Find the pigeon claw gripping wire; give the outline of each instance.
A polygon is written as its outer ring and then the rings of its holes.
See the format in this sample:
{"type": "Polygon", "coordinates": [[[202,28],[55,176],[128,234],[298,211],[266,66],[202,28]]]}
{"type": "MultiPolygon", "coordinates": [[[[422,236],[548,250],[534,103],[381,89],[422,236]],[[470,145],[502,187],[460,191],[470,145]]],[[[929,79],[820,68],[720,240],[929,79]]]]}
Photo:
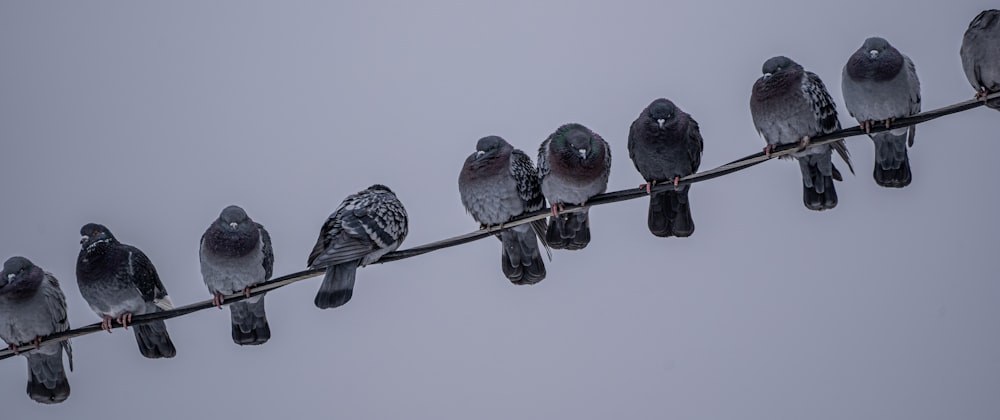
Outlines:
{"type": "Polygon", "coordinates": [[[222,309],[222,305],[224,302],[224,294],[223,294],[219,292],[214,292],[213,295],[214,295],[213,300],[213,305],[221,310],[222,309]]]}
{"type": "Polygon", "coordinates": [[[796,149],[796,153],[803,150],[807,148],[811,144],[811,140],[809,136],[805,136],[800,139],[800,140],[796,149]]]}
{"type": "Polygon", "coordinates": [[[767,158],[770,158],[771,153],[774,148],[774,145],[769,144],[763,148],[763,152],[767,158]]]}
{"type": "Polygon", "coordinates": [[[656,181],[651,181],[647,183],[640,184],[639,189],[645,189],[645,190],[647,194],[651,194],[651,188],[656,186],[656,181]]]}
{"type": "Polygon", "coordinates": [[[128,324],[131,322],[132,318],[132,314],[127,312],[125,313],[124,313],[117,319],[118,323],[122,325],[125,330],[129,329],[128,328],[128,324]]]}
{"type": "Polygon", "coordinates": [[[104,316],[102,319],[101,328],[109,333],[111,333],[112,328],[112,324],[114,320],[112,317],[108,316],[104,316]]]}
{"type": "Polygon", "coordinates": [[[551,207],[551,213],[553,217],[558,217],[560,212],[564,211],[564,204],[562,203],[554,203],[551,207]]]}

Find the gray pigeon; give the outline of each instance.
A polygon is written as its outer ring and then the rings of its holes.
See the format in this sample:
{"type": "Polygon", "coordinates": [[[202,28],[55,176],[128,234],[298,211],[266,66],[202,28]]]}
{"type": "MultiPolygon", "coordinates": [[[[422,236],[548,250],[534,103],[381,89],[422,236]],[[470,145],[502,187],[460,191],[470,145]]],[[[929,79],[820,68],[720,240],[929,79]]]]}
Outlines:
{"type": "Polygon", "coordinates": [[[570,123],[560,127],[541,143],[538,154],[538,170],[541,192],[551,205],[553,215],[550,219],[546,234],[546,240],[551,248],[574,250],[585,248],[590,241],[589,219],[588,210],[558,214],[565,203],[582,205],[592,197],[606,191],[611,165],[611,153],[607,142],[598,135],[580,124],[570,123]]]}
{"type": "Polygon", "coordinates": [[[364,190],[348,196],[327,220],[321,229],[316,243],[308,259],[308,267],[313,268],[327,267],[324,279],[313,303],[320,309],[334,308],[346,304],[352,297],[357,267],[373,263],[384,255],[397,249],[408,234],[408,219],[405,209],[394,193],[387,186],[376,184],[364,190]]]}
{"type": "MultiPolygon", "coordinates": [[[[842,88],[846,107],[851,115],[856,118],[867,132],[875,121],[881,121],[888,129],[894,119],[918,114],[921,108],[920,85],[913,62],[882,38],[873,37],[865,40],[863,45],[850,57],[842,72],[842,88]]],[[[870,135],[875,145],[875,162],[873,176],[877,184],[884,187],[902,188],[910,184],[912,177],[907,152],[907,145],[912,146],[916,125],[870,135]]]]}
{"type": "MultiPolygon", "coordinates": [[[[144,253],[135,247],[120,243],[104,225],[89,223],[81,228],[81,249],[77,262],[77,281],[81,294],[95,313],[102,318],[102,328],[110,333],[114,320],[127,329],[132,316],[172,309],[173,305],[152,263],[144,253]]],[[[134,326],[133,331],[141,354],[148,358],[172,358],[177,353],[162,319],[134,326]]]]}
{"type": "MultiPolygon", "coordinates": [[[[977,98],[983,99],[988,95],[1000,91],[1000,10],[990,9],[982,12],[973,19],[964,35],[960,51],[964,71],[970,83],[977,92],[977,98]]],[[[987,106],[994,109],[1000,110],[1000,97],[987,102],[987,106]]]]}
{"type": "Polygon", "coordinates": [[[799,161],[803,182],[803,202],[807,209],[814,210],[825,210],[834,208],[838,202],[833,180],[842,181],[842,176],[832,162],[832,150],[836,150],[854,174],[847,148],[842,139],[830,144],[803,150],[809,143],[810,138],[839,130],[840,124],[837,117],[835,104],[819,77],[787,57],[778,56],[768,59],[762,66],[763,75],[754,83],[750,100],[750,108],[755,128],[768,144],[763,150],[769,154],[775,145],[799,143],[800,151],[790,154],[799,161]]]}
{"type": "Polygon", "coordinates": [[[27,393],[32,400],[47,404],[58,403],[68,399],[70,389],[62,361],[63,349],[67,353],[70,369],[73,370],[72,349],[68,340],[39,347],[40,337],[69,330],[65,297],[55,277],[23,257],[12,257],[5,262],[0,277],[0,336],[16,354],[17,344],[33,342],[37,350],[27,354],[29,377],[27,393]]]}
{"type": "MultiPolygon", "coordinates": [[[[250,287],[270,279],[273,272],[274,259],[270,236],[263,226],[250,219],[242,208],[234,205],[225,208],[220,215],[209,227],[201,238],[200,251],[201,270],[205,284],[214,296],[214,305],[219,306],[223,303],[224,295],[241,292],[249,296],[250,287]]],[[[265,312],[264,295],[259,295],[230,305],[233,342],[242,345],[256,345],[266,343],[270,337],[270,331],[265,312]]]]}
{"type": "MultiPolygon", "coordinates": [[[[680,178],[697,172],[703,150],[703,141],[697,122],[668,99],[661,98],[655,100],[643,110],[630,127],[628,142],[629,154],[639,172],[646,181],[645,186],[648,194],[652,186],[664,182],[678,183],[680,178]]],[[[657,192],[651,195],[648,213],[648,227],[651,233],[660,237],[686,237],[692,235],[695,228],[688,199],[689,185],[674,191],[657,192]]]]}
{"type": "MultiPolygon", "coordinates": [[[[458,181],[461,201],[473,218],[484,226],[501,225],[525,213],[536,211],[544,208],[545,200],[540,190],[537,171],[529,156],[512,146],[499,136],[487,136],[477,142],[476,151],[465,160],[458,181]]],[[[511,282],[519,285],[534,284],[543,280],[546,274],[545,267],[538,248],[538,237],[547,248],[545,238],[546,224],[544,220],[537,220],[529,224],[523,224],[500,232],[499,237],[502,243],[502,271],[511,282]]]]}

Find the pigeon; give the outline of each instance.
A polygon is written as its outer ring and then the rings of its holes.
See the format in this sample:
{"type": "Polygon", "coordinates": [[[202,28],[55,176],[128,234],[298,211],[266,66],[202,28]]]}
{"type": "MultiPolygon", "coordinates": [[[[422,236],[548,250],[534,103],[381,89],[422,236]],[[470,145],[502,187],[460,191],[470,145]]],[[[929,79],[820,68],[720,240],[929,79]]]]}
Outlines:
{"type": "Polygon", "coordinates": [[[592,197],[606,191],[611,165],[611,153],[607,142],[598,135],[581,124],[570,123],[560,127],[541,143],[538,154],[538,174],[542,195],[551,203],[552,215],[549,222],[545,238],[551,248],[558,249],[576,250],[585,248],[590,241],[588,210],[559,214],[565,203],[582,205],[592,197]]]}
{"type": "Polygon", "coordinates": [[[832,150],[836,150],[854,174],[849,154],[843,139],[821,146],[805,149],[809,144],[810,138],[840,130],[840,125],[837,116],[835,103],[818,76],[811,72],[805,71],[801,65],[784,56],[769,58],[762,66],[763,75],[754,83],[750,100],[750,108],[753,121],[758,132],[767,142],[764,152],[769,155],[775,145],[798,143],[800,149],[790,155],[799,161],[803,182],[803,201],[806,208],[819,211],[833,209],[838,202],[833,180],[842,181],[842,176],[832,162],[832,150]]]}
{"type": "MultiPolygon", "coordinates": [[[[81,228],[81,247],[76,266],[77,281],[80,292],[91,308],[102,320],[102,329],[111,332],[112,324],[115,320],[127,329],[133,315],[140,315],[173,309],[173,305],[150,259],[140,250],[132,246],[119,242],[106,226],[90,222],[81,228]]],[[[148,358],[172,358],[177,353],[162,319],[134,326],[133,331],[141,354],[148,358]]]]}
{"type": "Polygon", "coordinates": [[[56,278],[24,257],[12,257],[5,262],[0,277],[0,337],[7,343],[10,350],[18,352],[17,344],[32,342],[36,350],[25,355],[28,361],[29,380],[27,384],[27,393],[32,400],[46,404],[60,403],[69,397],[70,388],[62,362],[63,349],[67,353],[70,369],[73,370],[72,349],[68,340],[57,343],[40,346],[41,337],[69,330],[65,297],[56,278]]]}
{"type": "MultiPolygon", "coordinates": [[[[894,119],[918,114],[921,108],[920,85],[913,62],[882,38],[873,37],[865,40],[863,45],[850,57],[842,72],[842,89],[846,106],[851,116],[855,117],[864,129],[869,133],[874,121],[880,121],[889,129],[894,119]]],[[[873,176],[877,184],[884,187],[901,188],[910,184],[912,177],[906,146],[912,146],[916,125],[869,135],[875,145],[875,163],[873,176]]]]}
{"type": "Polygon", "coordinates": [[[687,237],[693,234],[695,228],[688,199],[689,185],[676,189],[680,178],[698,171],[703,150],[703,141],[697,122],[668,99],[658,98],[648,105],[631,125],[628,140],[629,155],[638,171],[647,182],[644,186],[649,194],[652,186],[664,182],[673,182],[676,190],[651,193],[648,214],[648,229],[657,237],[687,237]]]}
{"type": "MultiPolygon", "coordinates": [[[[487,136],[478,140],[475,152],[465,160],[458,181],[461,200],[465,208],[483,227],[501,225],[525,213],[541,210],[545,205],[545,200],[541,192],[536,169],[529,156],[512,146],[499,136],[487,136]]],[[[545,238],[546,224],[542,218],[529,224],[524,224],[500,231],[498,235],[502,243],[502,253],[501,264],[503,273],[513,284],[520,285],[536,284],[545,278],[546,270],[538,248],[539,237],[549,253],[545,238]]]]}
{"type": "Polygon", "coordinates": [[[405,209],[394,193],[385,185],[375,184],[364,190],[348,196],[322,226],[316,243],[308,259],[308,267],[313,268],[326,267],[325,277],[314,301],[315,306],[321,309],[335,308],[347,303],[352,298],[357,268],[376,262],[384,255],[397,249],[408,234],[408,219],[405,209]]]}
{"type": "Polygon", "coordinates": [[[245,300],[230,304],[233,342],[240,345],[258,345],[267,342],[270,337],[270,331],[265,312],[264,295],[249,297],[250,287],[270,279],[273,272],[274,259],[270,236],[263,226],[249,218],[243,209],[234,205],[225,208],[220,215],[208,228],[201,238],[200,249],[201,270],[205,284],[214,296],[214,305],[219,306],[224,302],[224,295],[242,292],[249,298],[245,300]]]}
{"type": "MultiPolygon", "coordinates": [[[[976,98],[983,99],[991,93],[1000,92],[1000,37],[1000,10],[991,9],[983,11],[973,19],[964,35],[960,51],[964,71],[970,83],[976,91],[976,98]]],[[[1000,97],[987,101],[986,106],[1000,111],[1000,97]]]]}

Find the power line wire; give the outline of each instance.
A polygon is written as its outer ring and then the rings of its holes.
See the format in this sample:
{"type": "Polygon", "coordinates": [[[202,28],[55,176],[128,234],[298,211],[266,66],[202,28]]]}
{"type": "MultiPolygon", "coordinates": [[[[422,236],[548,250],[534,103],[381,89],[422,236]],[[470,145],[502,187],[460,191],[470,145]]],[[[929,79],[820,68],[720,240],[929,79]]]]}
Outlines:
{"type": "MultiPolygon", "coordinates": [[[[551,211],[545,208],[519,217],[501,225],[489,227],[462,235],[386,254],[373,264],[392,262],[475,241],[495,234],[502,230],[548,217],[551,211]]],[[[689,175],[680,179],[678,187],[709,180],[743,170],[769,160],[793,153],[798,147],[797,142],[774,147],[769,156],[759,152],[709,170],[689,175]]],[[[981,99],[974,99],[907,117],[895,119],[892,123],[892,129],[909,127],[948,115],[966,111],[984,105],[986,100],[1000,98],[1000,91],[981,99]]],[[[130,324],[134,326],[157,320],[171,319],[214,307],[213,300],[209,299],[169,310],[134,316],[130,324]]],[[[579,211],[584,208],[640,198],[648,195],[643,188],[632,188],[598,195],[583,205],[564,205],[563,212],[579,211]]],[[[249,297],[257,296],[293,283],[323,274],[325,269],[319,268],[296,272],[267,281],[251,288],[249,297]]],[[[43,337],[39,345],[51,344],[102,331],[100,322],[43,337]]],[[[808,147],[814,147],[831,143],[840,139],[866,134],[860,125],[812,138],[808,147]]],[[[225,296],[224,300],[226,305],[247,299],[243,292],[225,296]]],[[[665,191],[674,188],[672,182],[653,186],[651,191],[665,191]]],[[[31,343],[18,344],[20,354],[35,350],[31,343]]],[[[14,352],[9,349],[1,349],[0,360],[15,356],[14,352]]],[[[889,130],[883,125],[871,128],[871,134],[889,130]]],[[[118,325],[111,328],[123,328],[118,325]]]]}

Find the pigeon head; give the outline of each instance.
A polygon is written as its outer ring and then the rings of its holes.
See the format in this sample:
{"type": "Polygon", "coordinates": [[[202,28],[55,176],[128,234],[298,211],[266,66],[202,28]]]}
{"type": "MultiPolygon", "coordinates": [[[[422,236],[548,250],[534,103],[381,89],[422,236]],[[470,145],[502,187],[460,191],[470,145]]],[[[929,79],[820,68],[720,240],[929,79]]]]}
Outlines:
{"type": "Polygon", "coordinates": [[[883,81],[892,80],[902,70],[904,63],[903,55],[885,39],[878,37],[872,37],[865,40],[863,44],[850,58],[845,68],[848,76],[855,80],[868,80],[883,81]]]}
{"type": "Polygon", "coordinates": [[[43,276],[41,270],[29,260],[23,257],[16,256],[9,259],[4,263],[2,272],[0,272],[0,294],[11,294],[22,295],[29,291],[35,291],[43,276]]]}
{"type": "Polygon", "coordinates": [[[1000,21],[1000,10],[994,9],[989,9],[983,11],[979,14],[971,21],[968,29],[976,29],[983,30],[995,24],[1000,21]]]}
{"type": "Polygon", "coordinates": [[[504,139],[498,136],[486,136],[477,141],[476,150],[474,155],[476,160],[480,160],[486,158],[496,157],[505,147],[509,145],[504,139]]]}
{"type": "Polygon", "coordinates": [[[649,124],[653,126],[658,130],[662,130],[675,124],[676,120],[677,109],[674,103],[667,99],[660,98],[653,101],[647,108],[646,114],[651,121],[649,124]]]}
{"type": "Polygon", "coordinates": [[[870,60],[875,60],[888,49],[892,48],[888,41],[879,37],[871,37],[866,39],[861,48],[863,52],[867,55],[870,60]]]}
{"type": "Polygon", "coordinates": [[[374,192],[384,192],[392,194],[394,194],[390,189],[390,188],[384,185],[380,184],[373,184],[373,185],[367,188],[367,190],[374,192]]]}
{"type": "Polygon", "coordinates": [[[81,228],[80,233],[82,237],[80,242],[83,249],[88,250],[100,244],[116,242],[115,238],[108,228],[103,225],[95,223],[88,223],[81,228]]]}
{"type": "Polygon", "coordinates": [[[800,65],[789,58],[784,56],[777,56],[769,59],[763,64],[762,69],[763,77],[766,79],[790,70],[801,70],[802,68],[800,65]]]}
{"type": "Polygon", "coordinates": [[[574,156],[580,159],[584,159],[593,158],[597,152],[598,145],[600,137],[581,124],[571,123],[562,126],[557,129],[553,136],[551,145],[555,150],[564,155],[574,156]]]}
{"type": "Polygon", "coordinates": [[[231,205],[222,210],[218,220],[220,227],[232,230],[237,230],[244,226],[250,227],[252,221],[241,207],[235,205],[231,205]]]}

